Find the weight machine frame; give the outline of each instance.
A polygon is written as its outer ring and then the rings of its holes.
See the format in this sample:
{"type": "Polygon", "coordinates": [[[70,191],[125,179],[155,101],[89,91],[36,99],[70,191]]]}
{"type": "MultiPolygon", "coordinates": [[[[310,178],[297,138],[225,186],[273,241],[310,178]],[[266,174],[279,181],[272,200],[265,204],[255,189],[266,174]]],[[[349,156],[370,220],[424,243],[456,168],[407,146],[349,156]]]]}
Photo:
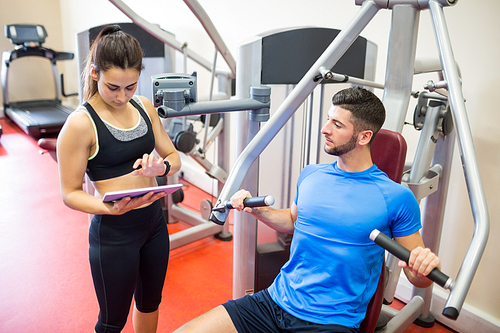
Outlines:
{"type": "MultiPolygon", "coordinates": [[[[237,138],[236,149],[240,153],[221,191],[210,219],[223,224],[229,212],[221,207],[241,186],[258,195],[258,167],[256,162],[261,153],[321,81],[333,79],[337,76],[328,70],[334,66],[380,9],[392,10],[392,19],[385,81],[383,85],[350,79],[346,82],[384,89],[383,102],[387,111],[387,119],[384,128],[402,133],[410,98],[417,95],[411,90],[414,75],[423,72],[438,72],[440,81],[428,83],[425,88],[430,92],[418,93],[419,101],[416,119],[422,124],[416,124],[422,131],[412,166],[404,176],[403,181],[413,192],[419,201],[426,197],[422,235],[425,245],[437,252],[441,233],[455,139],[457,138],[475,226],[474,234],[459,272],[450,287],[450,293],[443,311],[444,316],[453,319],[458,317],[487,242],[489,231],[489,217],[461,87],[459,69],[455,61],[444,15],[444,7],[455,5],[459,0],[354,0],[360,9],[357,15],[340,33],[311,67],[269,120],[260,128],[258,116],[254,112],[237,114],[239,125],[248,130],[237,138]],[[430,10],[440,60],[438,66],[434,63],[420,63],[415,60],[419,15],[422,10],[430,10]]],[[[253,292],[254,284],[253,275],[255,255],[257,221],[247,214],[234,212],[234,243],[233,292],[234,299],[253,292]]],[[[402,332],[417,318],[422,322],[433,321],[430,311],[432,287],[424,289],[414,288],[412,300],[400,312],[384,306],[383,312],[391,318],[387,327],[387,332],[402,332]]],[[[241,57],[238,61],[238,72],[236,76],[236,98],[247,99],[251,88],[260,85],[255,76],[250,74],[255,65],[251,59],[241,57]]],[[[389,255],[388,264],[392,275],[385,298],[391,301],[399,274],[393,258],[389,255]]],[[[212,39],[221,53],[225,52],[219,36],[215,34],[212,39]]],[[[121,0],[109,0],[115,4],[121,0]]],[[[198,4],[194,0],[184,2],[198,4]]]]}
{"type": "MultiPolygon", "coordinates": [[[[358,14],[340,33],[304,76],[267,123],[259,130],[257,122],[240,115],[240,126],[250,129],[252,140],[242,136],[238,138],[237,148],[240,153],[217,200],[216,209],[241,187],[257,193],[258,169],[255,162],[260,154],[320,82],[315,78],[320,74],[324,80],[328,73],[324,68],[332,68],[380,9],[392,9],[392,22],[384,88],[383,102],[387,111],[387,119],[384,128],[401,133],[412,93],[411,88],[415,71],[415,55],[420,10],[430,10],[439,52],[440,64],[437,68],[423,64],[423,71],[440,71],[440,82],[428,84],[426,90],[445,92],[445,102],[439,93],[427,107],[425,119],[415,159],[410,172],[404,179],[419,199],[426,198],[422,236],[426,245],[434,251],[438,249],[451,166],[454,142],[457,137],[475,225],[474,234],[458,274],[453,284],[443,312],[444,316],[453,319],[458,317],[486,244],[489,232],[489,217],[462,92],[458,66],[455,61],[442,7],[455,5],[458,0],[356,0],[356,4],[361,6],[358,14]],[[448,109],[451,115],[454,132],[443,133],[443,120],[448,109]]],[[[234,212],[234,247],[233,298],[253,292],[252,256],[255,252],[256,220],[247,214],[234,212]]],[[[432,291],[430,287],[422,290],[414,287],[412,300],[399,312],[384,308],[384,312],[391,316],[386,332],[403,332],[415,319],[430,320],[430,303],[432,291]]],[[[246,98],[249,86],[258,84],[253,77],[237,72],[237,98],[246,98]]],[[[225,221],[228,211],[213,210],[211,217],[212,221],[225,221]]],[[[252,68],[251,59],[238,59],[238,68],[252,68]]],[[[399,277],[397,269],[390,268],[395,279],[399,277]]],[[[394,290],[388,288],[389,297],[394,290]]]]}

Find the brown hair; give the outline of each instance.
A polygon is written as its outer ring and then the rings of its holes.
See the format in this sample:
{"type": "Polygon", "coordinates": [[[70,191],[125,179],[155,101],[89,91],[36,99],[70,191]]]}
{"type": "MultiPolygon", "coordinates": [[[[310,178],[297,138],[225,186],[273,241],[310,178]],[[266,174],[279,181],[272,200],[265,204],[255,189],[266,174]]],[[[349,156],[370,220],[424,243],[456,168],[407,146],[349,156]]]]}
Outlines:
{"type": "Polygon", "coordinates": [[[373,134],[370,144],[384,123],[386,115],[384,105],[376,95],[366,89],[355,86],[340,91],[333,96],[332,101],[333,105],[337,106],[350,111],[351,113],[351,120],[354,126],[354,130],[357,132],[365,130],[371,130],[373,134]]]}
{"type": "Polygon", "coordinates": [[[119,25],[108,25],[103,28],[93,42],[87,57],[85,69],[82,73],[83,93],[83,100],[86,101],[92,97],[98,90],[97,86],[97,82],[92,79],[91,74],[91,65],[93,64],[97,73],[101,71],[106,71],[112,68],[129,69],[135,69],[140,73],[144,67],[142,63],[143,53],[142,49],[137,39],[123,31],[119,25]]]}

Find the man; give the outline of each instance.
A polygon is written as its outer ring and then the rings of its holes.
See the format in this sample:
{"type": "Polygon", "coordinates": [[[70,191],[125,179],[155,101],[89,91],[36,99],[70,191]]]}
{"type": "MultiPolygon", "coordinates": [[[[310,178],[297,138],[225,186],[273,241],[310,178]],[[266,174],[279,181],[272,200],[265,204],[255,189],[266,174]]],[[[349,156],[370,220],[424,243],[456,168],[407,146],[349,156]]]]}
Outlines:
{"type": "Polygon", "coordinates": [[[372,163],[370,149],[371,142],[385,121],[385,110],[383,104],[373,93],[358,87],[352,87],[339,92],[332,98],[333,105],[328,112],[328,120],[322,129],[326,142],[324,151],[339,158],[332,164],[309,165],[303,169],[297,183],[297,193],[291,208],[279,210],[270,207],[254,208],[243,208],[243,200],[252,195],[243,189],[239,191],[230,199],[233,207],[251,214],[277,231],[293,234],[290,257],[270,287],[251,296],[228,302],[207,312],[181,327],[178,332],[356,332],[365,315],[368,303],[375,291],[380,274],[384,251],[369,239],[370,232],[375,228],[393,237],[399,243],[412,251],[408,265],[401,263],[410,282],[419,287],[428,287],[432,282],[424,277],[441,264],[439,258],[424,246],[419,231],[421,227],[419,206],[410,190],[392,181],[372,163]]]}

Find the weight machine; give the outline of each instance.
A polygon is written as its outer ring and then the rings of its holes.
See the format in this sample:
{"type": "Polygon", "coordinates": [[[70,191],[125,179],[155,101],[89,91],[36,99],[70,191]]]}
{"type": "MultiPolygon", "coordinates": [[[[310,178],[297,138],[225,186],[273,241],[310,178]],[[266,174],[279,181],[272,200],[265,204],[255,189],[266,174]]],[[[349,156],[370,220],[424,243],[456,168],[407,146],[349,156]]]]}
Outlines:
{"type": "MultiPolygon", "coordinates": [[[[319,83],[323,80],[335,79],[338,75],[330,70],[336,63],[380,9],[392,10],[392,22],[385,83],[381,85],[364,82],[360,85],[384,88],[383,102],[387,111],[387,119],[384,128],[401,133],[411,96],[418,96],[411,91],[414,74],[422,72],[438,72],[439,82],[430,82],[425,86],[426,92],[418,93],[419,103],[414,118],[421,133],[414,161],[409,171],[404,175],[403,182],[409,186],[419,201],[426,197],[422,235],[425,245],[437,253],[442,226],[455,138],[457,137],[475,225],[474,235],[457,277],[447,287],[451,290],[442,315],[453,320],[458,317],[486,244],[489,231],[489,218],[465,107],[460,81],[459,70],[454,58],[444,16],[444,7],[455,5],[457,0],[404,0],[400,1],[356,0],[356,5],[361,6],[359,12],[311,67],[266,124],[259,130],[252,119],[241,117],[241,127],[254,129],[252,140],[241,139],[237,144],[241,152],[226,182],[211,216],[211,221],[223,224],[229,211],[218,208],[242,186],[257,194],[258,169],[254,163],[257,158],[319,83]],[[441,61],[437,67],[434,63],[420,63],[415,61],[415,55],[419,15],[422,10],[430,10],[441,61]]],[[[248,258],[255,248],[256,221],[252,217],[235,212],[235,256],[233,294],[235,298],[254,291],[252,260],[248,258]],[[239,262],[238,254],[246,253],[245,258],[239,262]]],[[[386,332],[403,332],[414,320],[431,325],[433,321],[430,311],[432,287],[422,290],[414,287],[412,300],[399,312],[384,305],[383,312],[390,318],[386,332]]],[[[400,277],[394,258],[389,255],[388,264],[391,277],[385,298],[391,302],[394,291],[393,284],[400,277]]],[[[248,82],[237,82],[237,88],[249,84],[257,84],[248,74],[248,82]]],[[[244,67],[253,61],[246,59],[238,68],[244,67]]]]}
{"type": "MultiPolygon", "coordinates": [[[[384,89],[383,102],[387,111],[387,120],[383,128],[401,133],[411,97],[418,97],[419,101],[414,115],[415,129],[422,131],[413,163],[403,176],[403,181],[413,192],[419,202],[425,198],[422,235],[424,243],[436,253],[439,245],[450,173],[454,142],[457,138],[475,224],[474,234],[457,277],[453,280],[446,280],[444,287],[451,290],[442,314],[447,318],[457,319],[486,245],[489,231],[489,217],[476,159],[463,96],[461,89],[459,70],[454,58],[444,16],[444,7],[455,5],[458,0],[354,0],[360,9],[357,15],[338,35],[310,67],[269,120],[260,128],[259,121],[265,121],[268,105],[257,105],[247,99],[254,88],[263,92],[261,77],[252,74],[262,68],[251,56],[246,57],[242,55],[238,61],[240,71],[236,76],[236,97],[240,100],[245,100],[261,111],[247,113],[238,113],[239,125],[248,132],[237,137],[236,149],[241,152],[224,185],[210,217],[216,224],[225,224],[230,209],[225,204],[232,194],[243,187],[258,195],[259,170],[257,160],[259,156],[318,85],[329,80],[346,82],[364,86],[384,89]],[[382,8],[393,11],[385,81],[383,85],[337,73],[332,70],[367,25],[382,8]],[[416,61],[415,56],[419,15],[422,10],[430,10],[439,52],[440,63],[416,61]],[[439,81],[426,83],[425,92],[412,92],[413,75],[426,72],[437,72],[439,81]]],[[[233,297],[237,298],[254,291],[255,250],[257,221],[246,214],[235,212],[235,225],[233,297]]],[[[432,287],[424,289],[414,288],[412,300],[400,312],[384,305],[383,312],[390,318],[386,332],[402,332],[415,320],[424,325],[432,325],[433,319],[430,310],[432,287]]],[[[192,111],[207,113],[212,106],[208,104],[197,107],[195,100],[192,105],[174,108],[164,103],[168,94],[163,91],[156,95],[163,97],[159,113],[175,111],[193,115],[192,111]]],[[[394,286],[400,275],[394,258],[389,254],[387,264],[391,275],[384,298],[391,303],[395,290],[394,286]]],[[[185,105],[191,103],[184,94],[185,105]]],[[[183,102],[181,97],[173,100],[183,102]]]]}

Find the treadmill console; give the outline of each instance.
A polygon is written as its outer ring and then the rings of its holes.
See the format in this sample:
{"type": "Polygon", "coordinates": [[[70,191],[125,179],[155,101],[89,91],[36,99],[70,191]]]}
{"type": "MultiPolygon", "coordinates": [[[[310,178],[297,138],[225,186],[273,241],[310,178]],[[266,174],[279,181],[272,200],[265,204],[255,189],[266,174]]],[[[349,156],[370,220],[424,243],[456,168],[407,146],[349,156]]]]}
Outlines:
{"type": "Polygon", "coordinates": [[[45,28],[41,25],[15,24],[13,25],[6,25],[4,28],[4,34],[14,45],[39,46],[45,42],[45,38],[48,36],[45,28]]]}

